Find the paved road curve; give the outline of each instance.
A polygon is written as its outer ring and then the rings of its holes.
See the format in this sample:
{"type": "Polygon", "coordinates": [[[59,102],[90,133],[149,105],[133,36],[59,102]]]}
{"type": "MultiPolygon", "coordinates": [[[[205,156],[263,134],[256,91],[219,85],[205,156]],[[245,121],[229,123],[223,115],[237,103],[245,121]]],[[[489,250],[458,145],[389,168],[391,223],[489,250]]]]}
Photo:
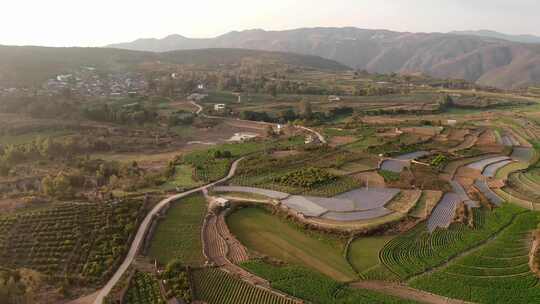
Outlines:
{"type": "Polygon", "coordinates": [[[242,159],[238,159],[233,163],[227,176],[219,181],[185,192],[171,196],[159,202],[147,215],[141,224],[132,243],[129,251],[123,262],[112,277],[107,283],[99,292],[93,303],[96,304],[102,304],[104,299],[118,282],[122,276],[126,271],[136,256],[143,241],[147,230],[152,222],[152,218],[164,207],[171,202],[208,188],[225,181],[233,177],[237,168],[238,164],[242,159]]]}

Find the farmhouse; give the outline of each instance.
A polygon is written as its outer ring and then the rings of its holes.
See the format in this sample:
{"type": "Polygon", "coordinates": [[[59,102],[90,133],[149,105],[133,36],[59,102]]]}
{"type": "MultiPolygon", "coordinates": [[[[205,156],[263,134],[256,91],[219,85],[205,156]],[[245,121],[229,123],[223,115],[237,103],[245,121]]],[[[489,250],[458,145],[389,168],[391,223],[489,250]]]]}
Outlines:
{"type": "Polygon", "coordinates": [[[338,96],[332,95],[328,97],[328,101],[331,102],[337,102],[341,101],[341,98],[338,96]]]}
{"type": "Polygon", "coordinates": [[[455,126],[457,124],[457,120],[447,120],[447,125],[450,126],[455,126]]]}
{"type": "Polygon", "coordinates": [[[227,107],[226,106],[225,104],[215,104],[214,106],[214,110],[218,111],[223,110],[227,107]]]}

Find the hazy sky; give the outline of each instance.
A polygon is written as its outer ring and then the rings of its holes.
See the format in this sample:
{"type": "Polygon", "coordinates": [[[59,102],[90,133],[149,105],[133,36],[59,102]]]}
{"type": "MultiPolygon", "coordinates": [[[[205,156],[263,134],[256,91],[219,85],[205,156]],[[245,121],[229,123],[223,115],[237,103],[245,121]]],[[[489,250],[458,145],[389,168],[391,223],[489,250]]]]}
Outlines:
{"type": "Polygon", "coordinates": [[[100,46],[111,43],[129,41],[143,37],[162,37],[175,33],[190,37],[213,37],[229,31],[258,28],[273,30],[321,26],[352,26],[364,28],[381,28],[402,31],[445,32],[454,30],[489,29],[514,34],[540,34],[540,1],[536,0],[150,0],[2,0],[0,7],[0,44],[13,45],[81,46],[100,46]]]}

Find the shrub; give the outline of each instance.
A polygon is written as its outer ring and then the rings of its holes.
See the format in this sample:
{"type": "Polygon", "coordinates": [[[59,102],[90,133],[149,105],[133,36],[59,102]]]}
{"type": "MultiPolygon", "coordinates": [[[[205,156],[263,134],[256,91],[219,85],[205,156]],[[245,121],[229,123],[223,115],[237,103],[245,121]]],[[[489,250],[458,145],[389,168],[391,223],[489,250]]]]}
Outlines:
{"type": "Polygon", "coordinates": [[[288,186],[298,187],[309,188],[324,184],[336,180],[337,176],[319,168],[309,167],[311,168],[303,168],[276,178],[275,181],[278,183],[288,186]]]}

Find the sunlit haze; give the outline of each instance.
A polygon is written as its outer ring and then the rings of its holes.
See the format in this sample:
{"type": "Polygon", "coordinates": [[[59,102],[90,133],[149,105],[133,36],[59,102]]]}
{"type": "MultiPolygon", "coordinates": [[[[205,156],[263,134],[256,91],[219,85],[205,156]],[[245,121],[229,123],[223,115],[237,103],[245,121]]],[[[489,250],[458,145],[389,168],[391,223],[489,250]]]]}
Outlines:
{"type": "Polygon", "coordinates": [[[5,0],[1,7],[0,20],[0,45],[97,46],[143,38],[161,38],[170,34],[179,34],[189,37],[213,37],[231,31],[257,28],[275,30],[321,26],[333,27],[350,26],[365,28],[381,28],[402,31],[446,32],[456,30],[488,29],[513,34],[539,34],[538,17],[540,2],[533,0],[508,1],[504,0],[409,0],[338,0],[334,1],[320,0],[283,0],[263,1],[241,0],[155,1],[101,0],[88,1],[76,0],[55,0],[51,1],[31,0],[5,0]]]}

